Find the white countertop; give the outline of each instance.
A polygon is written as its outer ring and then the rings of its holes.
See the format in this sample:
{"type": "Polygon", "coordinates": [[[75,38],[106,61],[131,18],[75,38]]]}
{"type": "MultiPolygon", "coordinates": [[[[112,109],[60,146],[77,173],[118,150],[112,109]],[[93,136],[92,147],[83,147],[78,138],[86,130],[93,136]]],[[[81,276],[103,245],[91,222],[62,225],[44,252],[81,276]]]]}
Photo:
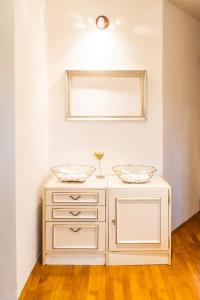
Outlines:
{"type": "Polygon", "coordinates": [[[137,183],[128,183],[124,182],[121,180],[116,176],[108,176],[108,187],[112,189],[116,189],[125,188],[132,189],[151,188],[165,187],[169,188],[170,187],[166,180],[163,177],[154,175],[149,181],[145,183],[135,184],[137,183]]]}
{"type": "Polygon", "coordinates": [[[64,189],[106,189],[107,187],[107,177],[106,177],[102,179],[98,179],[94,176],[90,176],[85,182],[60,182],[55,176],[51,176],[44,186],[45,189],[51,189],[55,188],[64,189]]]}
{"type": "Polygon", "coordinates": [[[140,184],[122,182],[117,176],[106,176],[105,178],[101,179],[96,178],[96,176],[92,176],[88,178],[85,182],[81,183],[75,182],[77,183],[61,182],[54,176],[51,176],[48,180],[44,185],[45,190],[46,189],[58,189],[56,188],[63,189],[107,189],[105,188],[116,189],[126,188],[130,189],[153,188],[163,187],[170,188],[169,184],[167,182],[163,177],[159,176],[153,176],[150,180],[149,182],[140,184]]]}

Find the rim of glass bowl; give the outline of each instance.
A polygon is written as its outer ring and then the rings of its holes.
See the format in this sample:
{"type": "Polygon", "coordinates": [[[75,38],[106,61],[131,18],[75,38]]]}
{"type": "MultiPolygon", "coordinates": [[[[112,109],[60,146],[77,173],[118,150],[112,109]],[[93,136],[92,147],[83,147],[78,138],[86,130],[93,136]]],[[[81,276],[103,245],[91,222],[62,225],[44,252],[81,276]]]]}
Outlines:
{"type": "MultiPolygon", "coordinates": [[[[53,173],[57,172],[55,173],[66,173],[64,172],[60,172],[62,171],[58,169],[64,167],[72,167],[73,170],[73,167],[77,167],[77,171],[78,171],[78,167],[84,167],[88,169],[89,170],[84,171],[86,172],[90,171],[93,172],[97,169],[94,166],[88,165],[71,164],[66,164],[64,165],[57,165],[50,168],[50,169],[53,173]]],[[[71,173],[67,173],[70,174],[76,174],[76,172],[69,172],[71,173]]]]}
{"type": "MultiPolygon", "coordinates": [[[[155,167],[147,165],[138,165],[128,164],[126,165],[117,165],[113,167],[112,168],[115,173],[116,171],[121,173],[121,172],[120,170],[116,170],[117,168],[122,167],[142,167],[151,168],[151,171],[149,170],[150,171],[145,173],[152,173],[152,174],[156,172],[157,170],[155,167]]],[[[132,172],[136,174],[142,174],[139,172],[132,172]]]]}

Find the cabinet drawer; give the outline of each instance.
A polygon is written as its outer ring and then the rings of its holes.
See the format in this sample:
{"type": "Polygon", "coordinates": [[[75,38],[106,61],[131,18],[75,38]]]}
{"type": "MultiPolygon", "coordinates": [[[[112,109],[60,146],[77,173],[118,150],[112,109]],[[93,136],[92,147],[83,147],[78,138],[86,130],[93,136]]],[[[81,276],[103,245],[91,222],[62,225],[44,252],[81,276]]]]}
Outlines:
{"type": "Polygon", "coordinates": [[[45,249],[46,251],[63,249],[68,250],[92,250],[105,251],[105,223],[66,223],[62,223],[46,222],[46,234],[45,249]]]}
{"type": "Polygon", "coordinates": [[[48,221],[61,221],[66,220],[73,221],[71,220],[88,221],[105,221],[105,208],[104,206],[90,207],[83,207],[75,206],[71,207],[61,206],[46,206],[45,211],[45,220],[48,221]]]}
{"type": "Polygon", "coordinates": [[[87,191],[77,191],[71,190],[63,191],[51,190],[47,190],[46,193],[46,204],[51,205],[59,204],[66,205],[78,205],[105,205],[105,192],[104,190],[92,191],[91,190],[87,191]]]}

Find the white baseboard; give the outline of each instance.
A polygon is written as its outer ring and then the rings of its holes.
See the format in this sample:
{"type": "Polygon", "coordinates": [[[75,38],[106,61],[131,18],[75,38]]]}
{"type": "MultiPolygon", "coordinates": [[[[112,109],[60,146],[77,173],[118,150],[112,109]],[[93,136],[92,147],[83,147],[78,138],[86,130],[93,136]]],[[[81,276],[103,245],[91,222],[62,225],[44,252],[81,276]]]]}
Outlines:
{"type": "Polygon", "coordinates": [[[165,264],[171,264],[170,257],[169,253],[152,253],[139,253],[141,254],[135,253],[111,253],[111,251],[108,255],[109,266],[110,265],[153,265],[158,264],[156,265],[165,264]]]}

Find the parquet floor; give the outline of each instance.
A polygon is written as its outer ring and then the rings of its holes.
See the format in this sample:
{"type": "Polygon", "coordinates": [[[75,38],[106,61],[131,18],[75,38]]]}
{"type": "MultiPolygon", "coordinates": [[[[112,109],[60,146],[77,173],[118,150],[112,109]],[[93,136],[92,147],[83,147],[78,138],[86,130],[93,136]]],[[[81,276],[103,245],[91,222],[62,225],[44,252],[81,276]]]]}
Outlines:
{"type": "Polygon", "coordinates": [[[37,263],[21,295],[20,300],[116,300],[168,300],[181,300],[200,299],[200,212],[189,222],[173,233],[172,243],[173,247],[173,255],[172,266],[71,266],[43,266],[39,263],[37,263]]]}

